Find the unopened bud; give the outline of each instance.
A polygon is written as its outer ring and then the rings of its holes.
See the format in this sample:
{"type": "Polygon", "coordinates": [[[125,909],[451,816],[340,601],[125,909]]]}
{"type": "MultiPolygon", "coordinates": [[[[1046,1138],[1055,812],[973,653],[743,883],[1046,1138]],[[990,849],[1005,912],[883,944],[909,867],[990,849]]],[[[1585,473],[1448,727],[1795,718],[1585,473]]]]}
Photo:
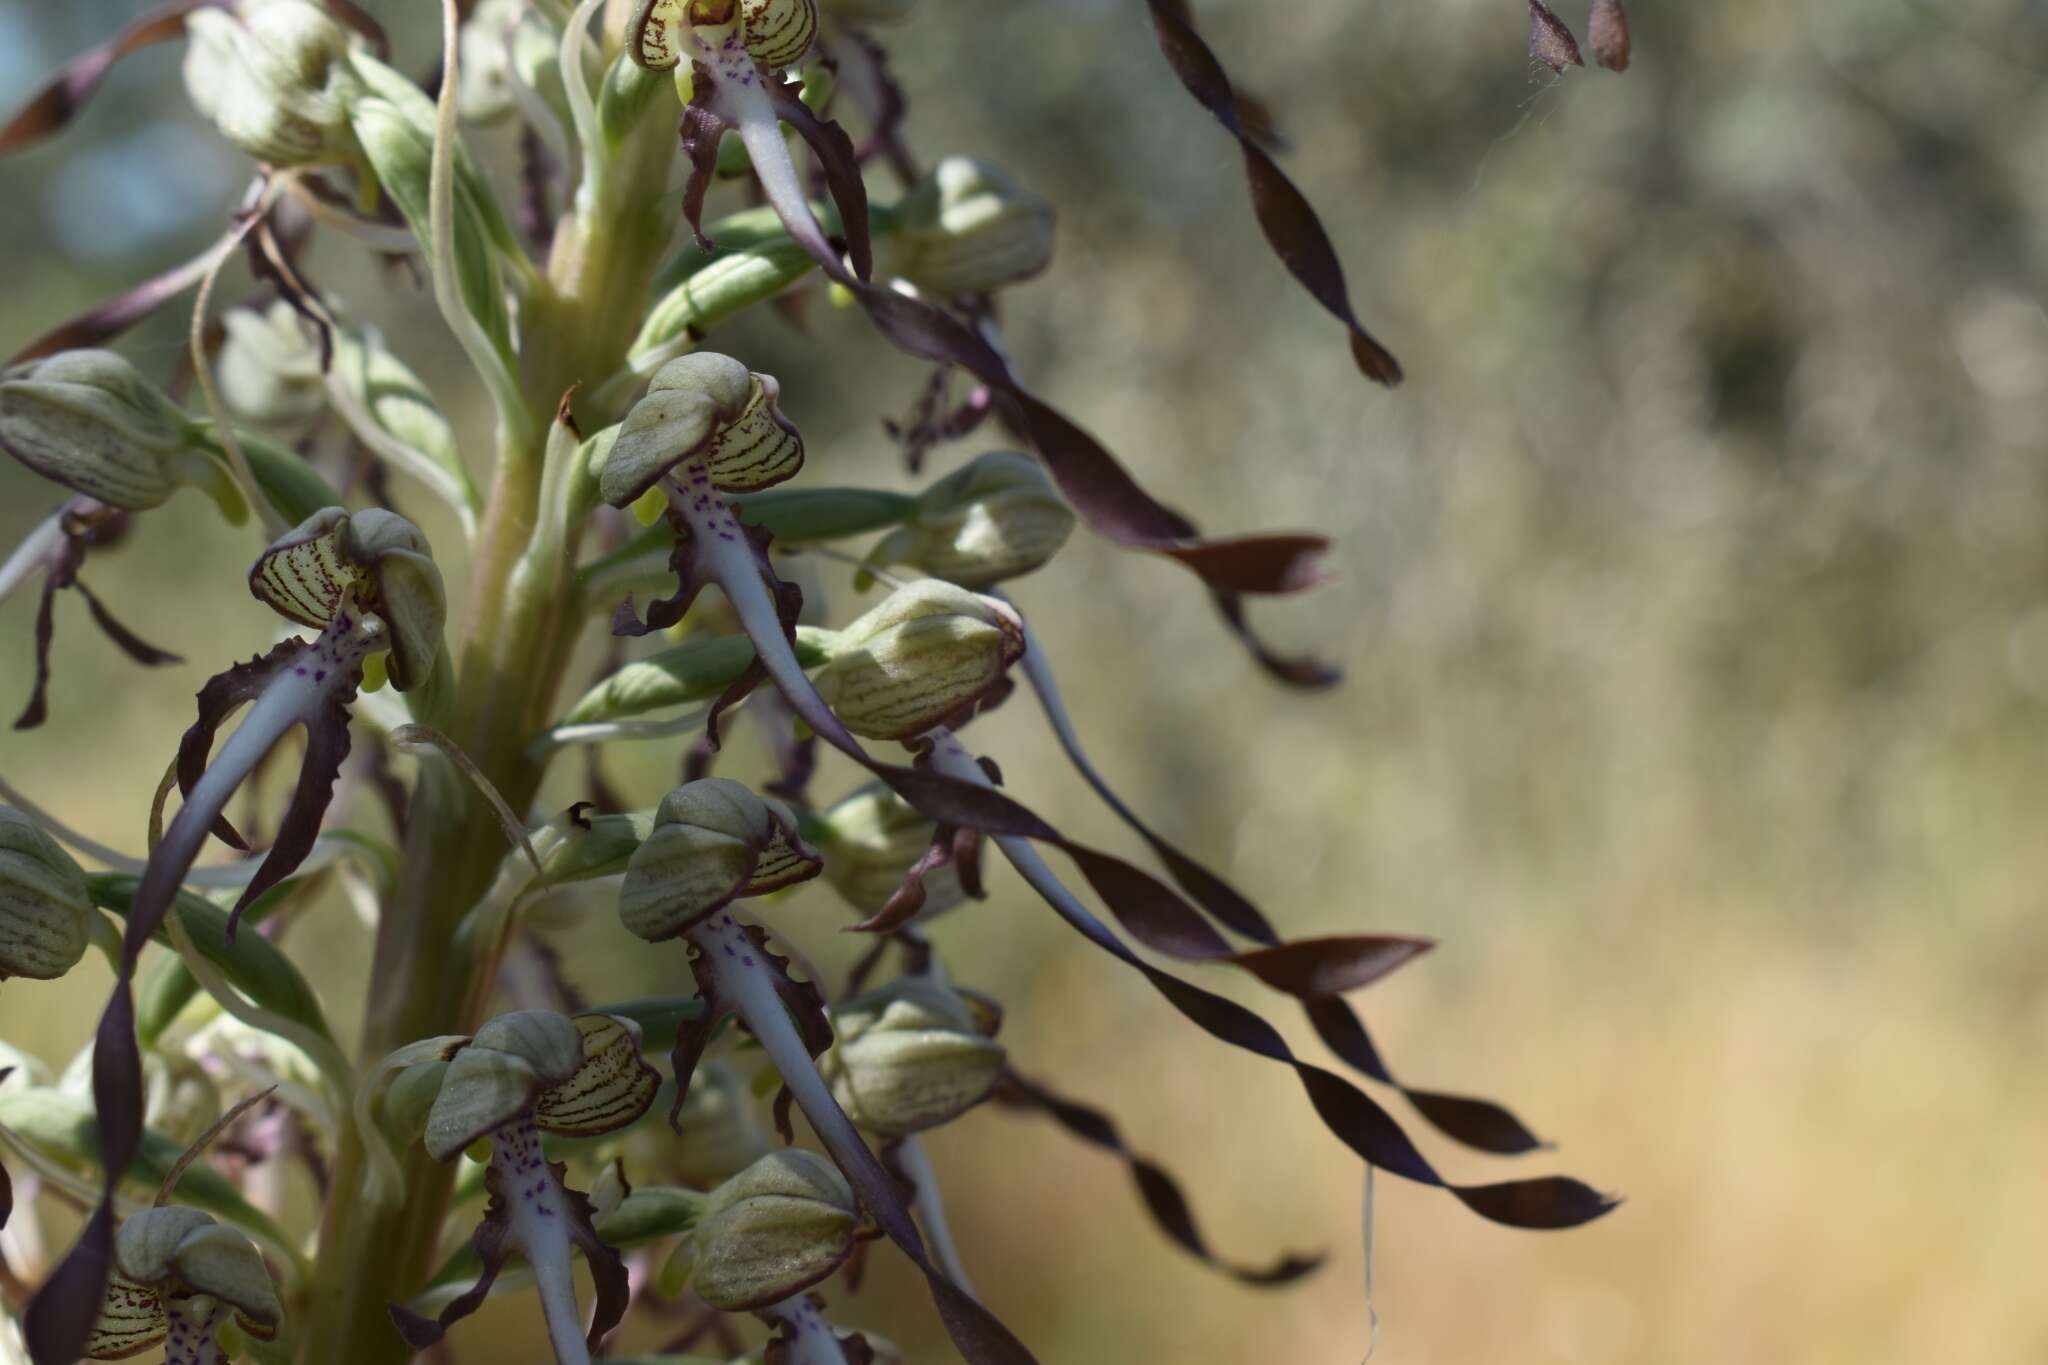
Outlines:
{"type": "Polygon", "coordinates": [[[645,395],[629,412],[599,474],[602,495],[612,506],[627,507],[682,464],[701,469],[712,485],[726,492],[754,491],[783,481],[800,470],[805,455],[801,436],[778,412],[779,385],[772,377],[750,372],[740,361],[716,353],[698,352],[671,361],[656,372],[645,395]]]}
{"type": "Polygon", "coordinates": [[[1015,184],[1005,172],[989,162],[959,156],[944,158],[904,200],[893,268],[925,293],[944,298],[984,294],[1035,276],[1048,266],[1053,250],[1056,214],[1050,201],[1015,184]]]}
{"type": "Polygon", "coordinates": [[[153,1290],[167,1300],[205,1294],[232,1308],[237,1325],[250,1336],[266,1341],[275,1337],[283,1312],[273,1283],[260,1253],[244,1234],[219,1224],[210,1215],[186,1207],[161,1207],[140,1211],[122,1222],[116,1237],[115,1262],[121,1278],[153,1290]]]}
{"type": "Polygon", "coordinates": [[[988,1097],[1006,1060],[1004,1048],[979,1030],[973,1011],[952,991],[938,982],[909,978],[837,1006],[833,1012],[835,1046],[819,1059],[820,1072],[832,1086],[836,1098],[854,1123],[881,1137],[901,1137],[944,1124],[988,1097]]]}
{"type": "Polygon", "coordinates": [[[914,518],[882,540],[869,558],[879,565],[911,564],[933,577],[979,590],[1031,572],[1048,562],[1067,541],[1076,519],[1036,459],[1015,451],[991,451],[936,482],[920,496],[914,518]]]}
{"type": "Polygon", "coordinates": [[[322,630],[350,610],[369,611],[382,620],[390,635],[389,678],[401,692],[418,685],[432,673],[441,644],[446,612],[446,591],[426,538],[409,520],[375,507],[352,513],[333,506],[316,514],[268,547],[249,572],[252,594],[290,620],[322,630]]]}
{"type": "Polygon", "coordinates": [[[690,1287],[710,1306],[724,1312],[746,1311],[781,1301],[823,1280],[851,1254],[859,1211],[850,1186],[830,1160],[803,1149],[786,1149],[762,1158],[712,1191],[692,1232],[695,1260],[690,1287]]]}
{"type": "MultiPolygon", "coordinates": [[[[910,868],[931,846],[937,824],[878,782],[847,796],[823,814],[821,845],[825,858],[824,879],[864,918],[879,914],[901,887],[910,868]]],[[[967,899],[954,866],[949,861],[923,875],[924,915],[933,915],[955,907],[967,899]]]]}
{"type": "Polygon", "coordinates": [[[934,578],[907,584],[840,632],[827,666],[816,676],[818,690],[851,732],[881,740],[907,739],[939,725],[1001,684],[1009,667],[1021,657],[1025,647],[1021,620],[1008,605],[934,578]]]}
{"type": "Polygon", "coordinates": [[[289,303],[278,300],[266,310],[236,309],[223,315],[226,336],[216,368],[222,400],[235,418],[276,435],[291,436],[302,432],[326,407],[325,383],[319,347],[289,303]]]}
{"type": "Polygon", "coordinates": [[[781,801],[760,796],[738,782],[707,777],[673,789],[659,804],[651,834],[630,859],[619,897],[619,914],[627,930],[652,943],[673,938],[737,898],[762,895],[816,876],[822,860],[799,836],[795,814],[781,801]]]}
{"type": "Polygon", "coordinates": [[[0,370],[0,446],[40,475],[116,507],[141,511],[164,503],[185,479],[193,428],[189,420],[124,358],[105,350],[73,350],[0,370]]]}
{"type": "Polygon", "coordinates": [[[234,11],[201,7],[186,18],[189,47],[184,68],[186,88],[194,104],[229,140],[261,162],[281,168],[343,164],[356,160],[356,145],[349,128],[348,107],[361,89],[348,60],[351,36],[319,6],[303,0],[263,0],[234,11]]]}
{"type": "Polygon", "coordinates": [[[18,976],[49,980],[61,977],[81,960],[89,943],[90,918],[94,913],[82,870],[58,844],[22,813],[0,805],[0,978],[18,976]]]}

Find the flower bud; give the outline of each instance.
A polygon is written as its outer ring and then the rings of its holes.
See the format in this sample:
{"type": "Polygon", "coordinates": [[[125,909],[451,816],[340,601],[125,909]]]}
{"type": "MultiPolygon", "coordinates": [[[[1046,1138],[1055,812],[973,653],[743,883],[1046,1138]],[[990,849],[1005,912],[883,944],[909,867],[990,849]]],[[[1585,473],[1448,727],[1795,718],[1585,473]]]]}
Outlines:
{"type": "Polygon", "coordinates": [[[770,1144],[744,1079],[732,1066],[720,1060],[701,1064],[693,1076],[688,1095],[674,1122],[674,1138],[662,1133],[659,1160],[685,1185],[708,1190],[770,1152],[770,1144]]]}
{"type": "Polygon", "coordinates": [[[944,158],[902,202],[902,226],[896,237],[894,271],[927,293],[944,299],[983,294],[1032,277],[1047,268],[1053,250],[1055,211],[1050,201],[1015,184],[1005,172],[989,162],[958,156],[944,158]]]}
{"type": "Polygon", "coordinates": [[[401,691],[409,690],[430,676],[441,646],[446,610],[445,587],[424,535],[402,516],[376,508],[351,513],[335,506],[317,513],[267,548],[249,572],[252,594],[291,621],[323,630],[350,609],[374,612],[390,631],[390,680],[401,691]]]}
{"type": "Polygon", "coordinates": [[[161,505],[181,485],[183,463],[194,428],[184,415],[124,358],[105,350],[73,350],[0,370],[0,446],[40,475],[116,507],[137,511],[161,505]]]}
{"type": "MultiPolygon", "coordinates": [[[[879,782],[851,794],[830,808],[822,817],[825,832],[820,841],[825,857],[824,878],[864,918],[879,914],[902,885],[909,868],[928,850],[937,824],[879,782]]],[[[921,914],[927,917],[956,907],[967,899],[954,866],[950,861],[924,874],[925,904],[921,914]]]]}
{"type": "Polygon", "coordinates": [[[935,577],[977,590],[1029,573],[1044,565],[1067,542],[1076,518],[1037,461],[1019,452],[991,451],[936,482],[920,496],[914,518],[881,541],[869,558],[880,566],[908,563],[935,577]]]}
{"type": "Polygon", "coordinates": [[[266,310],[235,309],[222,316],[226,335],[216,368],[221,397],[233,417],[262,430],[287,437],[301,433],[327,406],[320,350],[289,303],[278,300],[266,310]]]}
{"type": "Polygon", "coordinates": [[[736,898],[761,895],[808,879],[818,872],[822,857],[801,840],[793,812],[783,802],[757,795],[740,782],[708,777],[671,790],[658,807],[652,832],[629,862],[619,897],[619,914],[627,930],[652,943],[674,937],[736,898]]]}
{"type": "Polygon", "coordinates": [[[950,989],[929,979],[907,978],[876,992],[844,1002],[833,1011],[836,1044],[819,1061],[819,1069],[849,1117],[862,1128],[881,1137],[902,1137],[946,1123],[984,1099],[994,1086],[1004,1065],[1005,1050],[978,1029],[973,1011],[950,989]]]}
{"type": "Polygon", "coordinates": [[[81,960],[88,945],[92,908],[83,872],[62,848],[23,814],[0,805],[0,979],[17,976],[48,980],[61,977],[81,960]]]}
{"type": "Polygon", "coordinates": [[[778,412],[779,385],[773,377],[751,373],[741,362],[716,353],[698,352],[672,360],[655,373],[645,396],[629,411],[600,473],[601,494],[612,506],[627,507],[685,461],[702,468],[713,485],[726,492],[752,491],[782,482],[799,471],[805,458],[801,436],[778,412]]]}
{"type": "Polygon", "coordinates": [[[233,12],[203,7],[187,17],[188,50],[183,73],[191,101],[229,140],[261,162],[281,168],[343,164],[356,160],[356,145],[349,128],[348,107],[361,88],[347,60],[352,46],[349,34],[317,5],[303,0],[257,0],[233,12]]]}
{"type": "Polygon", "coordinates": [[[692,1232],[695,1260],[690,1286],[710,1306],[724,1312],[746,1311],[784,1300],[821,1281],[844,1261],[853,1248],[859,1210],[849,1184],[829,1159],[794,1147],[765,1156],[712,1191],[692,1232]]]}
{"type": "Polygon", "coordinates": [[[834,645],[832,657],[816,677],[819,692],[854,734],[881,740],[906,739],[925,732],[992,691],[1024,651],[1023,623],[1008,605],[937,579],[924,579],[907,584],[847,627],[834,645]]]}
{"type": "Polygon", "coordinates": [[[115,1260],[119,1275],[135,1285],[155,1290],[164,1300],[205,1294],[234,1309],[236,1324],[249,1335],[265,1342],[275,1337],[283,1313],[273,1282],[259,1252],[244,1234],[221,1225],[205,1213],[185,1207],[160,1207],[137,1212],[122,1223],[116,1237],[115,1260]]]}

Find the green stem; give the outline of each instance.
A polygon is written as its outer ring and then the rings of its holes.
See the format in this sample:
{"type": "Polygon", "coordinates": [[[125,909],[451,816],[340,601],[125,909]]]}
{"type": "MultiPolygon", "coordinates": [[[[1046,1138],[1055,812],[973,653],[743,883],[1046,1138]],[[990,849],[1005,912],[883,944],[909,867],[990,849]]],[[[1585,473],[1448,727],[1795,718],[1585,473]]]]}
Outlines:
{"type": "MultiPolygon", "coordinates": [[[[666,185],[676,137],[667,120],[649,117],[623,141],[606,177],[604,200],[560,224],[544,284],[527,297],[522,313],[521,391],[528,421],[506,427],[479,537],[459,656],[459,688],[444,728],[516,811],[532,807],[546,760],[528,747],[549,720],[584,618],[574,576],[575,528],[536,547],[548,461],[547,439],[557,403],[569,386],[609,376],[622,364],[675,220],[666,185]]],[[[382,911],[361,1042],[364,1067],[416,1038],[474,1032],[497,969],[496,947],[466,952],[456,931],[465,913],[488,891],[505,849],[495,813],[440,764],[423,765],[396,884],[382,911]]],[[[374,1202],[349,1196],[364,1181],[368,1159],[353,1125],[346,1125],[338,1153],[318,1261],[335,1272],[316,1277],[301,1338],[301,1365],[401,1365],[411,1354],[388,1320],[387,1305],[408,1299],[434,1270],[453,1171],[415,1148],[403,1155],[404,1199],[374,1202]]],[[[587,430],[617,419],[615,413],[591,413],[587,430]]]]}

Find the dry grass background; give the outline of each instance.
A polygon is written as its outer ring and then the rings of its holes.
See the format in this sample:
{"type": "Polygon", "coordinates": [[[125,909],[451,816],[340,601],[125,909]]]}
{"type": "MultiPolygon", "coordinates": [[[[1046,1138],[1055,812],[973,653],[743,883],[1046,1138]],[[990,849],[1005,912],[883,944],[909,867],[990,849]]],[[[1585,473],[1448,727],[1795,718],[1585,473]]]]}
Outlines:
{"type": "MultiPolygon", "coordinates": [[[[1531,71],[1515,2],[1198,4],[1218,52],[1274,106],[1352,272],[1362,312],[1409,363],[1411,383],[1389,396],[1354,376],[1339,337],[1257,246],[1230,143],[1181,99],[1130,0],[1040,0],[1006,7],[932,4],[895,38],[922,148],[993,155],[1066,207],[1056,275],[1017,293],[1008,316],[1019,368],[1210,526],[1319,526],[1337,536],[1339,583],[1263,613],[1274,634],[1343,660],[1348,685],[1318,698],[1276,691],[1226,643],[1184,574],[1084,539],[1021,590],[1102,763],[1164,828],[1228,872],[1298,933],[1361,926],[1436,934],[1444,946],[1361,1000],[1396,1066],[1418,1081],[1504,1097],[1561,1149],[1503,1164],[1428,1145],[1461,1179],[1565,1168],[1629,1199],[1596,1227],[1552,1236],[1494,1229],[1434,1192],[1379,1182],[1376,1360],[1402,1365],[1933,1361],[2001,1365],[2048,1359],[2048,1301],[2029,1253],[2048,1217],[2048,929],[2044,927],[2048,585],[2047,19],[2025,0],[1785,0],[1636,8],[1638,64],[1625,76],[1531,71]]],[[[932,1142],[970,1263],[997,1307],[1049,1361],[1358,1361],[1367,1347],[1357,1169],[1282,1073],[1208,1043],[999,875],[992,902],[943,925],[960,976],[1002,995],[1019,1065],[1114,1107],[1133,1142],[1186,1177],[1214,1241],[1241,1258],[1327,1246],[1330,1266],[1303,1290],[1267,1295],[1214,1279],[1154,1239],[1117,1165],[1021,1118],[978,1114],[932,1142]]],[[[54,725],[0,740],[0,766],[98,836],[131,847],[196,683],[269,633],[205,507],[181,498],[92,576],[194,662],[161,677],[131,670],[67,611],[54,725]]],[[[69,141],[10,167],[8,339],[24,338],[106,287],[189,247],[238,174],[172,105],[170,58],[140,60],[69,141]],[[103,204],[159,231],[118,232],[103,204]]],[[[860,318],[815,310],[812,336],[749,321],[718,343],[781,375],[821,480],[900,479],[874,418],[909,399],[916,369],[877,349],[860,318]]],[[[985,744],[1050,817],[1124,847],[1020,705],[988,724],[985,744]]],[[[104,972],[90,965],[61,988],[11,982],[0,995],[0,1032],[59,1062],[86,1032],[104,972]]],[[[39,62],[132,4],[0,5],[9,100],[39,62]]],[[[620,996],[681,974],[617,944],[599,909],[558,936],[593,994],[620,996]]],[[[872,1292],[841,1315],[887,1327],[922,1361],[948,1358],[904,1276],[879,1257],[872,1292]]],[[[418,295],[363,305],[450,394],[464,392],[418,295]]],[[[0,612],[0,697],[26,688],[28,603],[0,612]]],[[[775,919],[828,955],[838,912],[809,893],[775,919]]],[[[1,469],[0,536],[26,529],[48,493],[1,469]]],[[[360,949],[343,913],[306,927],[308,959],[343,965],[360,949]]],[[[321,277],[345,291],[370,277],[348,246],[323,248],[321,277]]],[[[613,761],[644,796],[668,781],[671,754],[613,761]]],[[[359,968],[320,977],[338,1020],[359,1012],[359,968]]],[[[521,1359],[523,1302],[473,1359],[521,1359]]],[[[136,352],[167,363],[175,340],[157,331],[136,352]]]]}

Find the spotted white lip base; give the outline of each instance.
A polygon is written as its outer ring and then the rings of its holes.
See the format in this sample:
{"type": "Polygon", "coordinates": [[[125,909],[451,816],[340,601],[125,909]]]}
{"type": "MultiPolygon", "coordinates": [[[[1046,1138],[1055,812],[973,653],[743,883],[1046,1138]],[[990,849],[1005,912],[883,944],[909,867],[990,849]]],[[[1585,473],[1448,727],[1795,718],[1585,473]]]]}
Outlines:
{"type": "Polygon", "coordinates": [[[807,1295],[799,1295],[775,1305],[765,1311],[789,1329],[787,1361],[792,1365],[848,1365],[847,1357],[836,1333],[807,1295]]]}
{"type": "Polygon", "coordinates": [[[226,1306],[217,1303],[203,1319],[190,1316],[175,1304],[168,1310],[168,1326],[165,1341],[165,1365],[226,1365],[228,1358],[217,1342],[217,1331],[228,1321],[229,1311],[226,1306]]]}
{"type": "Polygon", "coordinates": [[[565,1194],[543,1150],[540,1136],[530,1117],[521,1117],[493,1133],[490,1165],[499,1177],[500,1191],[506,1205],[510,1242],[521,1250],[533,1272],[553,1350],[560,1365],[591,1365],[575,1294],[565,1194]]]}

